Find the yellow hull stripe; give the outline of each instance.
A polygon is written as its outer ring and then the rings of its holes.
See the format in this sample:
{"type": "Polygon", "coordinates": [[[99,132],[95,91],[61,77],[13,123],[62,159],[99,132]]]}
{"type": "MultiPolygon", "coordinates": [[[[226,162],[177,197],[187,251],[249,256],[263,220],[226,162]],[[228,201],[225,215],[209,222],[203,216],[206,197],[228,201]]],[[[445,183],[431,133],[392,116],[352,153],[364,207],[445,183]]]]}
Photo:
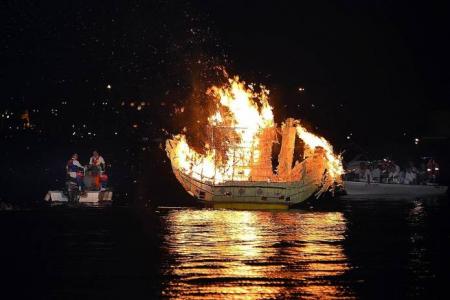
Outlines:
{"type": "Polygon", "coordinates": [[[218,209],[228,209],[249,210],[285,210],[289,208],[287,204],[277,203],[256,203],[236,202],[214,202],[210,204],[213,208],[218,209]]]}

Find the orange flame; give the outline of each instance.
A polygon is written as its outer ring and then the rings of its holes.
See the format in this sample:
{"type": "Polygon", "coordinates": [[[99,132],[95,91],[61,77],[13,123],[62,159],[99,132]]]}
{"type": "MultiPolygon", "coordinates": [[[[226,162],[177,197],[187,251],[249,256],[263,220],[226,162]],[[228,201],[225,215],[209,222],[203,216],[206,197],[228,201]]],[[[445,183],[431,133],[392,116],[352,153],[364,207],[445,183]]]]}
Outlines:
{"type": "Polygon", "coordinates": [[[340,181],[340,177],[344,172],[341,155],[334,154],[332,145],[324,138],[313,134],[309,132],[303,127],[301,125],[297,125],[297,134],[300,139],[310,148],[306,151],[312,151],[309,149],[314,149],[317,147],[322,147],[325,151],[325,156],[327,160],[327,170],[332,180],[339,182],[340,181]]]}
{"type": "MultiPolygon", "coordinates": [[[[166,142],[166,150],[174,168],[202,182],[208,182],[216,184],[228,181],[244,181],[251,180],[252,168],[260,161],[260,137],[265,129],[275,129],[273,113],[268,101],[269,91],[261,86],[260,92],[256,92],[253,86],[240,81],[238,77],[230,78],[228,83],[220,87],[213,86],[206,92],[216,100],[217,110],[207,119],[212,131],[211,145],[207,143],[204,150],[204,154],[200,154],[188,145],[185,135],[179,134],[166,142]],[[221,134],[219,142],[214,141],[214,133],[216,129],[221,134]]],[[[297,122],[296,127],[298,137],[303,140],[306,146],[306,151],[313,151],[317,147],[322,147],[325,153],[328,187],[335,181],[340,181],[340,177],[343,173],[341,157],[334,154],[331,144],[325,139],[309,132],[297,122]]],[[[277,175],[273,173],[272,179],[277,180],[277,175]]]]}

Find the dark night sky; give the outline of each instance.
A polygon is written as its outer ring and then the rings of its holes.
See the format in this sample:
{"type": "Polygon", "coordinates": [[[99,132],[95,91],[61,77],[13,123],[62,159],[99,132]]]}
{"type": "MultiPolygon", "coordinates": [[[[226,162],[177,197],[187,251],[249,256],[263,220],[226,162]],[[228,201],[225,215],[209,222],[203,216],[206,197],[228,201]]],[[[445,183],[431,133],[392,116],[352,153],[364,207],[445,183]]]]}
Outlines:
{"type": "MultiPolygon", "coordinates": [[[[125,161],[120,172],[132,176],[151,177],[151,173],[132,171],[141,159],[151,165],[154,157],[163,160],[157,141],[165,137],[162,130],[176,131],[192,119],[189,115],[173,115],[173,107],[184,105],[198,87],[202,88],[214,81],[213,66],[224,65],[231,74],[239,74],[244,80],[265,84],[270,90],[278,121],[287,116],[299,117],[334,143],[339,150],[357,149],[379,155],[400,155],[406,151],[424,156],[437,147],[434,140],[418,149],[412,142],[415,137],[448,137],[437,141],[448,145],[450,111],[449,102],[450,6],[444,2],[380,1],[250,1],[196,1],[65,1],[61,2],[3,1],[0,5],[1,112],[40,109],[39,114],[30,113],[36,132],[11,133],[5,120],[0,125],[5,162],[30,159],[44,169],[57,168],[47,154],[63,161],[77,147],[87,155],[91,147],[102,147],[111,161],[125,161]],[[119,109],[122,101],[146,101],[148,107],[141,112],[119,109]],[[71,133],[82,124],[87,124],[98,135],[81,140],[71,133]],[[67,100],[68,106],[60,109],[58,118],[43,112],[62,105],[67,100]],[[139,122],[139,130],[129,129],[132,122],[139,122]],[[149,148],[149,155],[136,153],[144,147],[149,148]],[[116,137],[112,136],[112,130],[121,133],[116,137]],[[353,138],[349,141],[345,137],[351,133],[353,138]],[[298,87],[306,88],[300,93],[298,87]]],[[[2,180],[10,182],[20,168],[12,165],[2,180]]],[[[441,155],[446,152],[441,149],[432,155],[441,155]]],[[[24,163],[23,170],[30,166],[24,163]]]]}
{"type": "MultiPolygon", "coordinates": [[[[269,86],[280,90],[280,103],[296,102],[303,106],[313,103],[324,109],[329,109],[321,118],[322,110],[313,113],[315,123],[325,126],[327,131],[340,130],[357,132],[363,136],[365,132],[372,137],[382,131],[381,137],[396,136],[405,131],[411,134],[433,134],[433,128],[428,128],[428,114],[434,110],[448,109],[449,85],[449,46],[448,41],[450,30],[448,15],[449,6],[402,1],[392,5],[389,1],[368,1],[372,4],[349,1],[330,3],[307,2],[294,6],[287,2],[280,4],[247,2],[243,5],[229,5],[228,0],[207,9],[224,39],[230,46],[230,55],[240,73],[254,73],[255,78],[270,76],[265,80],[269,86]],[[306,88],[304,95],[299,95],[294,87],[300,85],[306,88]],[[342,113],[336,113],[340,103],[345,104],[342,113]]],[[[311,114],[306,108],[299,113],[306,118],[311,114]]]]}

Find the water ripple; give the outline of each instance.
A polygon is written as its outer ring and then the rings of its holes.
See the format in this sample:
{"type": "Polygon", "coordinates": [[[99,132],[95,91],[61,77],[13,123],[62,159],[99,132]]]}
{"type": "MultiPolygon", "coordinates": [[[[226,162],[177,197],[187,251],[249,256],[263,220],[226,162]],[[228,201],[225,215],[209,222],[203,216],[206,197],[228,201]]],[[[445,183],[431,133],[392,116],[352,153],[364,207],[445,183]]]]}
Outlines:
{"type": "Polygon", "coordinates": [[[282,212],[211,210],[173,210],[163,217],[167,230],[164,236],[163,248],[169,258],[163,268],[164,280],[163,297],[174,299],[249,299],[330,298],[351,298],[353,294],[343,276],[349,267],[343,249],[344,234],[346,229],[346,221],[342,212],[310,212],[294,211],[282,212]]]}

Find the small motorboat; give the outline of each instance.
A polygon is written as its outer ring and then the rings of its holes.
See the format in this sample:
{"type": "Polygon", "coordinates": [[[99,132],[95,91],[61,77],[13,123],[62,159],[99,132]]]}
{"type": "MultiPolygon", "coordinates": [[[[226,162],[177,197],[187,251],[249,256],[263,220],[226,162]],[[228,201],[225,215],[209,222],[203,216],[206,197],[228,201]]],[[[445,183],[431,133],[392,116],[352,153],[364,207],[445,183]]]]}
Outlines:
{"type": "Polygon", "coordinates": [[[350,181],[344,181],[344,187],[347,194],[341,197],[346,198],[412,198],[428,196],[436,196],[443,195],[447,192],[448,188],[447,186],[442,186],[434,184],[415,185],[395,183],[385,183],[350,181]]]}
{"type": "Polygon", "coordinates": [[[106,183],[102,184],[100,183],[99,174],[90,170],[85,174],[83,172],[83,180],[85,188],[83,193],[81,190],[75,179],[69,177],[66,182],[64,190],[49,190],[44,199],[46,202],[65,203],[63,202],[72,203],[92,203],[92,204],[104,202],[112,202],[113,191],[109,188],[105,187],[106,183]]]}

